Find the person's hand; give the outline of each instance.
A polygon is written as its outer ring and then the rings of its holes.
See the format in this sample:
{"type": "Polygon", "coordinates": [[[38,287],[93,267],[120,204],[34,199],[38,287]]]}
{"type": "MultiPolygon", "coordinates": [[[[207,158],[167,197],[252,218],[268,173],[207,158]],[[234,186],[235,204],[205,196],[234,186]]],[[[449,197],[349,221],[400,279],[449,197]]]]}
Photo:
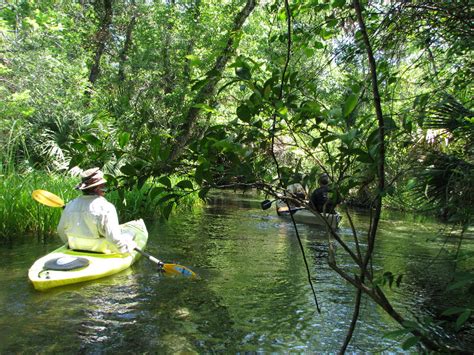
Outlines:
{"type": "Polygon", "coordinates": [[[128,241],[126,244],[126,252],[130,253],[137,247],[137,243],[133,241],[128,241]]]}

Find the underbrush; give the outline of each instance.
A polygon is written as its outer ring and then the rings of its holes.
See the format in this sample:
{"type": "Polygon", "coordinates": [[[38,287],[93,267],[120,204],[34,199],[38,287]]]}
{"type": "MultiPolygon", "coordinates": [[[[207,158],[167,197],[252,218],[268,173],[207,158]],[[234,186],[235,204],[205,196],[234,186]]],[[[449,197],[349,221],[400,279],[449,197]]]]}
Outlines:
{"type": "Polygon", "coordinates": [[[73,183],[73,179],[59,175],[52,175],[45,173],[32,172],[27,174],[16,174],[14,173],[2,175],[0,186],[0,239],[5,240],[13,240],[16,236],[28,234],[35,235],[39,237],[53,233],[60,218],[61,209],[48,207],[44,206],[33,200],[31,196],[32,192],[36,189],[43,189],[54,193],[66,199],[73,195],[74,191],[68,191],[68,187],[73,183]]]}
{"type": "MultiPolygon", "coordinates": [[[[59,174],[51,174],[44,172],[33,171],[26,173],[2,173],[0,185],[0,241],[10,241],[21,235],[29,235],[41,238],[54,234],[61,214],[62,209],[45,206],[35,201],[31,195],[34,190],[41,189],[49,191],[59,196],[66,202],[78,197],[80,193],[73,188],[80,180],[76,177],[72,177],[59,174]]],[[[165,205],[162,201],[170,191],[163,191],[157,195],[149,193],[157,185],[149,181],[140,189],[135,188],[122,194],[117,191],[111,191],[106,194],[106,198],[117,207],[120,222],[141,218],[149,220],[163,218],[164,214],[169,215],[170,209],[169,200],[165,205]]],[[[196,193],[190,192],[180,197],[178,203],[173,205],[173,211],[179,211],[196,205],[201,201],[196,193]]],[[[174,186],[180,179],[176,177],[170,179],[174,186]]]]}

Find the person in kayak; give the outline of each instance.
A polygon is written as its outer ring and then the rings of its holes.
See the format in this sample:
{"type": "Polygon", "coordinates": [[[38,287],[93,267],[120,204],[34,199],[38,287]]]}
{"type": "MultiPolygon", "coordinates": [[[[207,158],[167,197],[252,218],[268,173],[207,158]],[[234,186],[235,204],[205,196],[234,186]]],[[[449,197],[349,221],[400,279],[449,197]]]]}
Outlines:
{"type": "Polygon", "coordinates": [[[320,213],[326,213],[335,214],[335,208],[337,204],[328,197],[328,196],[331,191],[329,187],[329,175],[325,174],[321,174],[318,181],[320,186],[314,190],[310,197],[310,201],[312,206],[320,213]]]}
{"type": "Polygon", "coordinates": [[[131,252],[136,246],[132,236],[127,234],[123,235],[120,228],[117,213],[114,205],[107,201],[104,196],[106,183],[103,172],[98,168],[93,168],[85,171],[81,174],[82,182],[74,188],[83,192],[83,195],[69,202],[65,207],[58,224],[57,231],[61,239],[68,244],[70,249],[96,252],[103,253],[124,253],[131,252]]]}
{"type": "Polygon", "coordinates": [[[287,187],[287,191],[295,197],[302,200],[306,199],[306,192],[304,188],[301,183],[293,183],[287,187]]]}

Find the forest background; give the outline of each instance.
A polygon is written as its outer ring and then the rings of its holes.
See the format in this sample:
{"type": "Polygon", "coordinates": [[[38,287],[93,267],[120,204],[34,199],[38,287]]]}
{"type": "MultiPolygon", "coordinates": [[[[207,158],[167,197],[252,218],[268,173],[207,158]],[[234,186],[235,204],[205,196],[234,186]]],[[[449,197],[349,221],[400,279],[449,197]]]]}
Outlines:
{"type": "MultiPolygon", "coordinates": [[[[2,212],[1,236],[6,240],[12,232],[53,231],[57,215],[44,214],[41,227],[30,216],[36,213],[29,195],[34,188],[47,188],[67,198],[74,196],[70,188],[78,167],[100,166],[105,172],[122,218],[139,215],[168,217],[175,207],[204,198],[211,188],[258,189],[274,197],[281,195],[288,184],[301,181],[309,191],[316,186],[319,173],[329,173],[334,194],[343,199],[345,205],[370,209],[374,215],[367,236],[367,251],[343,249],[353,257],[359,277],[338,268],[335,254],[328,260],[334,269],[357,289],[354,326],[362,293],[373,299],[401,324],[401,333],[412,333],[405,346],[420,342],[429,349],[445,349],[449,346],[429,331],[432,324],[409,323],[392,309],[382,290],[385,283],[402,282],[395,274],[374,275],[370,265],[382,208],[433,214],[451,225],[450,236],[459,240],[458,257],[472,257],[462,253],[462,240],[472,223],[474,192],[473,153],[474,119],[472,108],[472,8],[470,1],[322,0],[270,1],[134,0],[10,0],[0,4],[0,145],[0,161],[2,212]]],[[[460,332],[472,315],[472,304],[444,309],[448,326],[460,332]]],[[[453,291],[468,292],[473,289],[473,273],[453,274],[453,291]]],[[[329,232],[334,242],[343,243],[335,230],[329,232]]]]}

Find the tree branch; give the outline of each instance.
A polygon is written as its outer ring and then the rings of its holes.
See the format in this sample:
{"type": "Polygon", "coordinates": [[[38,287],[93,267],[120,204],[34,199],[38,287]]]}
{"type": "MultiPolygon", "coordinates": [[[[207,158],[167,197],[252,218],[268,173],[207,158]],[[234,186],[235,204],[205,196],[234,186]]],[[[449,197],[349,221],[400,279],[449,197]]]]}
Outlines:
{"type": "Polygon", "coordinates": [[[188,110],[185,116],[185,121],[181,128],[176,142],[169,158],[172,161],[177,159],[192,136],[201,109],[195,105],[206,103],[213,95],[227,63],[235,53],[236,49],[236,35],[241,29],[245,21],[256,6],[256,0],[247,0],[245,6],[236,16],[225,47],[220,56],[218,56],[212,68],[208,73],[206,82],[197,93],[192,101],[188,110]]]}

